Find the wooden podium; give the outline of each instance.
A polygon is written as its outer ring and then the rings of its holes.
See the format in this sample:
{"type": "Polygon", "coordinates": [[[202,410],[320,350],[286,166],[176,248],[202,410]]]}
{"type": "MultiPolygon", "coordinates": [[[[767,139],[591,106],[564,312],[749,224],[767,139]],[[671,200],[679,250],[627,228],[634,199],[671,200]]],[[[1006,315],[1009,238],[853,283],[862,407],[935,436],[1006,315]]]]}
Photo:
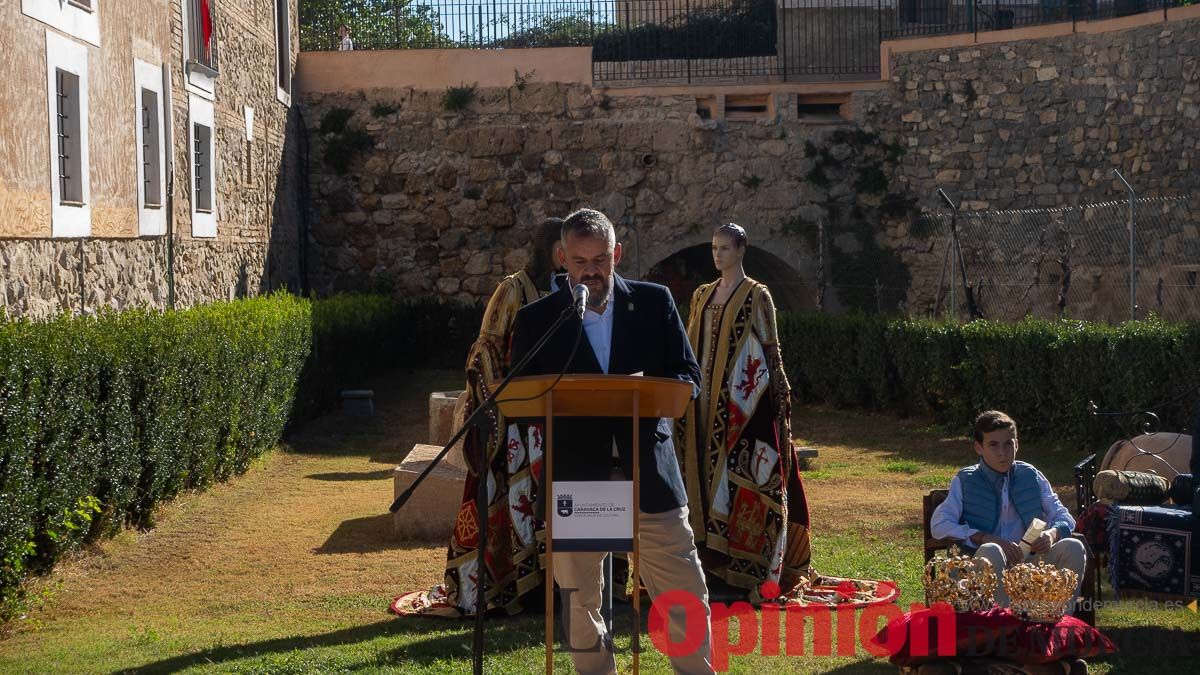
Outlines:
{"type": "MultiPolygon", "coordinates": [[[[633,548],[631,560],[634,617],[633,630],[633,673],[639,672],[640,627],[640,594],[637,590],[639,583],[640,467],[639,418],[683,417],[693,390],[690,383],[673,379],[625,375],[565,375],[554,385],[557,376],[535,376],[514,378],[496,403],[506,418],[545,418],[545,446],[544,450],[545,486],[540,486],[539,497],[543,500],[553,500],[553,417],[632,417],[633,485],[633,548]]],[[[555,504],[546,503],[545,540],[545,606],[546,673],[553,673],[554,616],[553,547],[553,516],[555,504]]]]}

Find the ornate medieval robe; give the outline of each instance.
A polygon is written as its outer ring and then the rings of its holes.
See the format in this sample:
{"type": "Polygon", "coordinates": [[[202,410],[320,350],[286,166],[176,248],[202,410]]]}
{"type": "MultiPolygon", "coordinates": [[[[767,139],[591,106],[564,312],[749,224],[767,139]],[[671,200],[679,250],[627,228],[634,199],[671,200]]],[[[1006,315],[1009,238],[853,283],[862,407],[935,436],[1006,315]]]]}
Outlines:
{"type": "Polygon", "coordinates": [[[706,573],[724,580],[729,585],[750,590],[751,599],[757,599],[759,586],[766,581],[778,582],[786,594],[804,577],[810,576],[809,515],[790,433],[790,389],[782,364],[773,302],[766,286],[748,278],[736,288],[726,305],[709,305],[719,282],[703,285],[692,295],[687,332],[704,374],[702,393],[676,427],[680,457],[688,492],[692,525],[706,573]]]}
{"type": "MultiPolygon", "coordinates": [[[[429,590],[405,593],[394,600],[391,608],[396,614],[459,617],[474,613],[477,587],[481,576],[485,581],[487,607],[514,613],[521,611],[520,598],[540,586],[543,575],[537,555],[544,535],[541,523],[534,519],[535,481],[542,454],[542,426],[509,424],[496,412],[487,427],[492,433],[483,435],[475,428],[466,434],[462,449],[469,468],[461,504],[449,544],[444,583],[429,590]],[[488,501],[487,552],[482,571],[477,558],[479,522],[475,501],[480,478],[476,468],[481,452],[485,458],[488,501]]],[[[469,416],[504,378],[511,330],[518,309],[543,296],[523,269],[501,281],[487,304],[480,333],[469,353],[466,368],[468,398],[463,417],[469,416]]]]}

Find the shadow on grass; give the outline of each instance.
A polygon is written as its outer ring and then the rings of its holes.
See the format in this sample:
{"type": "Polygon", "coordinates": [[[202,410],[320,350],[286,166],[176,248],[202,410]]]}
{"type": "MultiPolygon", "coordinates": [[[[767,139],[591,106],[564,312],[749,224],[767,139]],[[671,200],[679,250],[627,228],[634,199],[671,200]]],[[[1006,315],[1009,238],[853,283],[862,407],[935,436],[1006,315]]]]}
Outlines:
{"type": "MultiPolygon", "coordinates": [[[[870,463],[881,465],[896,461],[916,461],[926,465],[928,470],[944,473],[979,462],[966,429],[959,433],[921,424],[915,420],[899,418],[887,413],[869,412],[856,409],[835,409],[818,405],[801,405],[794,408],[793,429],[807,443],[819,448],[826,446],[851,445],[863,456],[871,459],[870,463]]],[[[1073,465],[1088,454],[1082,450],[1072,450],[1067,442],[1053,438],[1023,437],[1019,458],[1039,468],[1054,485],[1073,484],[1073,465]]],[[[819,458],[815,468],[824,469],[819,458]]]]}
{"type": "MultiPolygon", "coordinates": [[[[462,654],[462,644],[470,645],[471,623],[438,619],[397,618],[317,635],[279,638],[244,644],[222,646],[181,655],[118,672],[133,675],[144,675],[175,672],[194,666],[209,666],[317,648],[348,646],[381,638],[408,636],[414,638],[403,646],[380,654],[373,662],[399,662],[426,665],[445,660],[448,654],[462,654]]],[[[486,653],[490,655],[511,653],[542,643],[541,622],[524,619],[489,620],[486,629],[486,653]]],[[[462,658],[470,658],[467,652],[462,658]]]]}
{"type": "Polygon", "coordinates": [[[1119,651],[1116,655],[1092,661],[1111,665],[1113,673],[1152,673],[1156,675],[1175,673],[1200,673],[1200,642],[1195,631],[1149,626],[1123,627],[1103,628],[1102,632],[1117,645],[1119,651]]]}
{"type": "Polygon", "coordinates": [[[393,477],[393,470],[388,470],[384,470],[365,472],[337,472],[313,474],[305,476],[305,478],[315,480],[339,482],[346,481],[357,481],[380,480],[393,477]]]}
{"type": "MultiPolygon", "coordinates": [[[[341,523],[321,546],[312,551],[317,554],[364,553],[369,553],[402,548],[392,537],[393,517],[389,512],[378,515],[346,520],[341,523]]],[[[386,504],[381,500],[381,508],[386,508],[386,504]]]]}
{"type": "Polygon", "coordinates": [[[844,674],[875,673],[887,673],[894,675],[897,671],[897,667],[893,665],[886,660],[880,659],[874,660],[865,660],[853,662],[832,668],[823,672],[830,673],[844,674]]]}

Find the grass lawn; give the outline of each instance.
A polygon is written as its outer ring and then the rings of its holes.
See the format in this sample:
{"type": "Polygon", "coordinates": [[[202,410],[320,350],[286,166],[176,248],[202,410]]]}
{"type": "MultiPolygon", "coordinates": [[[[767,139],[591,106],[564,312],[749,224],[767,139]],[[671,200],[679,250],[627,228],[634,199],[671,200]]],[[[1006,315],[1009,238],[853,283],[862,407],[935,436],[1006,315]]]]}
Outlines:
{"type": "MultiPolygon", "coordinates": [[[[258,461],[245,476],[166,506],[153,532],[127,532],[62,566],[41,585],[51,590],[51,600],[0,641],[0,672],[174,672],[179,670],[263,673],[378,671],[413,673],[470,672],[470,623],[392,618],[385,609],[397,592],[426,587],[440,580],[445,543],[405,543],[390,538],[391,471],[413,444],[427,440],[427,392],[460,387],[461,373],[449,371],[396,373],[375,383],[377,416],[367,421],[331,415],[310,423],[278,450],[258,461]]],[[[901,583],[903,606],[921,600],[920,496],[930,488],[946,486],[956,468],[971,461],[970,445],[920,422],[858,412],[799,406],[794,425],[799,438],[822,453],[805,477],[814,526],[814,565],[825,574],[891,579],[901,583]]],[[[1200,670],[1200,616],[1182,609],[1149,608],[1129,600],[1101,608],[1099,626],[1127,650],[1125,655],[1093,663],[1093,672],[1193,673],[1200,670]]],[[[489,622],[487,673],[527,673],[542,670],[542,616],[534,615],[489,622]]],[[[731,672],[896,672],[886,662],[873,660],[861,650],[853,657],[765,657],[758,653],[732,657],[731,672]]],[[[1080,454],[1029,441],[1020,456],[1040,467],[1073,505],[1071,466],[1080,454]]],[[[652,651],[641,659],[646,672],[669,672],[664,656],[652,651]]],[[[627,608],[618,605],[618,641],[628,647],[627,608]]],[[[559,653],[558,668],[569,672],[568,655],[559,653]]]]}

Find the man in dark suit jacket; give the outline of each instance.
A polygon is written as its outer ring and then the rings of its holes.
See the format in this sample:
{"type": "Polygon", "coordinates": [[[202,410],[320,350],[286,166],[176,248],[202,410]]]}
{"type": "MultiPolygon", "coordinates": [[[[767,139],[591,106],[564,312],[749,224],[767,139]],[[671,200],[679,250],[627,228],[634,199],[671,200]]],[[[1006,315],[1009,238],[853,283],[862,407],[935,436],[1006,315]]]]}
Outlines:
{"type": "MultiPolygon", "coordinates": [[[[702,376],[670,293],[660,285],[626,281],[614,273],[622,253],[610,221],[598,211],[583,209],[568,216],[563,225],[559,262],[567,270],[569,282],[559,291],[519,310],[513,328],[511,363],[521,361],[562,312],[572,306],[571,289],[582,282],[590,289],[582,328],[585,334],[569,364],[580,319],[569,318],[520,375],[569,373],[584,374],[635,374],[679,379],[691,383],[695,397],[702,376]]],[[[703,639],[694,653],[670,658],[677,673],[711,673],[707,590],[688,519],[686,493],[673,445],[670,419],[640,420],[640,534],[641,574],[653,598],[666,591],[683,590],[700,599],[704,608],[703,639]]],[[[615,663],[600,606],[602,553],[555,553],[554,570],[560,589],[566,589],[564,620],[574,663],[579,673],[615,673],[615,663]]],[[[632,477],[632,423],[626,418],[554,418],[554,480],[606,480],[615,472],[632,477]]],[[[697,626],[684,627],[683,615],[673,610],[670,615],[671,643],[679,644],[697,635],[697,626]]]]}

